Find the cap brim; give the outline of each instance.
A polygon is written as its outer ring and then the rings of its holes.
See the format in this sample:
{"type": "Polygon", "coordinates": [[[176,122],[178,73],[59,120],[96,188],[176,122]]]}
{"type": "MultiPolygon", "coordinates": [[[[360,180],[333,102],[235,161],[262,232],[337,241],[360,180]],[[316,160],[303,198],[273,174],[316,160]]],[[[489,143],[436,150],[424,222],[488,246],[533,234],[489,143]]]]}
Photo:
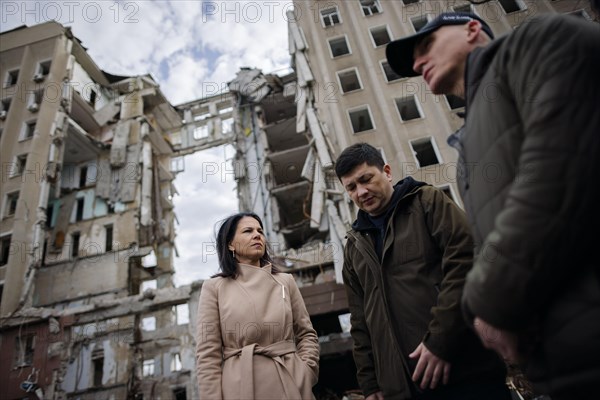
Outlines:
{"type": "Polygon", "coordinates": [[[412,77],[421,75],[413,71],[414,59],[414,48],[418,41],[436,29],[431,29],[423,30],[414,35],[402,38],[389,43],[386,48],[386,55],[388,63],[394,72],[403,77],[412,77]]]}

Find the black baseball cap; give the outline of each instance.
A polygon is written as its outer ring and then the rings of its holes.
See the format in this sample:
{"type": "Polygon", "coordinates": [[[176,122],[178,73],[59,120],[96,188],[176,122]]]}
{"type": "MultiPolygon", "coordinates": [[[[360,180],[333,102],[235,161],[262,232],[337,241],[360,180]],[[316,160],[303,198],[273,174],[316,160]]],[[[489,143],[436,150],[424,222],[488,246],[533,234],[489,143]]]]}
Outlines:
{"type": "Polygon", "coordinates": [[[450,25],[462,25],[467,23],[472,20],[476,20],[480,22],[483,30],[490,38],[494,38],[493,32],[487,23],[475,14],[460,12],[449,12],[441,14],[421,28],[416,34],[393,41],[388,44],[386,50],[386,56],[391,69],[402,77],[409,77],[421,75],[413,71],[414,57],[414,48],[419,40],[443,26],[450,25]]]}

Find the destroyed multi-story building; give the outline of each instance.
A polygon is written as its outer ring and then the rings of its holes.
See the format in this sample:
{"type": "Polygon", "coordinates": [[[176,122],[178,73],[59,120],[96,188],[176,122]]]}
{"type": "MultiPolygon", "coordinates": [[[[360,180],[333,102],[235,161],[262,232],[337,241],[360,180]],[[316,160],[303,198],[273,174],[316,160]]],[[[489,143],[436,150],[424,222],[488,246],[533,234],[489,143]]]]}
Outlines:
{"type": "Polygon", "coordinates": [[[183,125],[179,112],[168,102],[151,76],[117,76],[104,72],[96,65],[72,31],[52,21],[31,27],[22,27],[2,33],[0,42],[2,87],[0,116],[2,176],[0,284],[1,291],[0,354],[0,383],[3,399],[111,398],[194,398],[196,393],[193,330],[190,323],[189,303],[197,299],[199,285],[173,287],[174,217],[172,198],[175,192],[170,165],[174,150],[167,137],[183,125]]]}
{"type": "Polygon", "coordinates": [[[407,174],[441,187],[460,204],[455,188],[455,153],[446,144],[445,137],[462,123],[458,113],[463,109],[459,99],[431,95],[420,77],[403,78],[393,74],[385,60],[385,43],[410,34],[442,10],[474,11],[489,22],[496,34],[507,32],[535,13],[557,11],[590,17],[587,1],[495,0],[475,5],[466,1],[416,0],[382,1],[376,0],[332,1],[294,0],[295,9],[287,12],[293,73],[279,76],[244,67],[230,83],[230,92],[172,107],[151,76],[115,76],[100,70],[71,31],[54,22],[2,32],[0,44],[0,158],[2,169],[0,188],[0,384],[7,399],[120,398],[197,398],[194,356],[194,322],[201,282],[174,288],[173,180],[182,167],[182,157],[218,145],[233,144],[236,151],[231,172],[236,178],[240,210],[252,210],[261,216],[278,265],[295,275],[321,344],[321,374],[315,391],[319,397],[336,398],[357,387],[348,329],[347,302],[341,279],[342,253],[345,232],[357,212],[332,171],[334,159],[345,146],[362,140],[379,147],[397,179],[407,174]]]}

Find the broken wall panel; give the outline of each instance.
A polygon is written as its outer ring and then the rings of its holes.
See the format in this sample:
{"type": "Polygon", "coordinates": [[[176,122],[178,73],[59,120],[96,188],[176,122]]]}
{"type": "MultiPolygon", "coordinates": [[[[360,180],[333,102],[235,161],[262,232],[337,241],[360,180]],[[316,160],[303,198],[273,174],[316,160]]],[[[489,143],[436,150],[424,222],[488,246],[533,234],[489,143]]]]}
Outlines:
{"type": "Polygon", "coordinates": [[[131,121],[128,120],[124,121],[120,121],[115,127],[113,140],[111,145],[110,156],[110,162],[111,166],[116,167],[122,167],[126,164],[127,149],[127,145],[129,140],[129,136],[131,121]]]}

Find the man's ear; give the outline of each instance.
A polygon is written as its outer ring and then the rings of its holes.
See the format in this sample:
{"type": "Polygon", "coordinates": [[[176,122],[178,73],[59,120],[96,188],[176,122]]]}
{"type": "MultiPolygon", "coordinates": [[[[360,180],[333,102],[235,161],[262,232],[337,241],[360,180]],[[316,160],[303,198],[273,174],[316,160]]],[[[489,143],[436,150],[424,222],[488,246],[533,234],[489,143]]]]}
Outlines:
{"type": "Polygon", "coordinates": [[[389,180],[391,181],[392,179],[391,168],[389,164],[385,164],[383,168],[383,171],[386,175],[388,179],[389,180]]]}
{"type": "Polygon", "coordinates": [[[465,26],[467,31],[467,42],[470,43],[474,43],[477,39],[482,29],[482,27],[481,23],[477,20],[473,19],[468,22],[465,26]]]}

